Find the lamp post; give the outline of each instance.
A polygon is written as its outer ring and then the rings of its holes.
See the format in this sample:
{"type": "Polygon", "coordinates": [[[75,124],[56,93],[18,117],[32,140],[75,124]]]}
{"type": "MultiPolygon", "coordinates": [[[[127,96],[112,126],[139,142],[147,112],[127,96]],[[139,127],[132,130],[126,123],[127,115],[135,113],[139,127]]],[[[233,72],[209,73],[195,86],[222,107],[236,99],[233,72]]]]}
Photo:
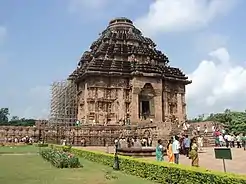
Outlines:
{"type": "Polygon", "coordinates": [[[120,170],[119,164],[118,151],[118,143],[119,145],[118,141],[118,139],[116,143],[115,141],[115,147],[114,162],[113,169],[116,170],[120,170]]]}

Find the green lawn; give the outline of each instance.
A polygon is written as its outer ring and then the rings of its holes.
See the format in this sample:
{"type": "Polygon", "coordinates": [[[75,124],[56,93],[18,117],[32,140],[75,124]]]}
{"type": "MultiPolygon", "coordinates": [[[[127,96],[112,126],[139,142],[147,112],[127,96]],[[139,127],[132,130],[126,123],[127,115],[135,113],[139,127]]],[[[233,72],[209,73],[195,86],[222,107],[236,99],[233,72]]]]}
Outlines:
{"type": "MultiPolygon", "coordinates": [[[[132,176],[126,175],[123,173],[115,171],[108,167],[98,164],[82,159],[80,160],[84,167],[77,169],[58,169],[54,167],[48,162],[44,160],[38,155],[6,155],[0,154],[0,184],[153,184],[153,182],[148,181],[132,176]]],[[[27,152],[32,153],[39,151],[37,150],[39,149],[32,146],[26,147],[20,147],[16,148],[0,147],[0,152],[10,153],[9,149],[10,150],[14,150],[14,153],[23,153],[27,152]]]]}
{"type": "Polygon", "coordinates": [[[39,149],[38,147],[34,146],[28,146],[22,145],[24,146],[3,146],[1,147],[0,145],[0,154],[8,154],[8,153],[12,154],[13,152],[13,154],[17,153],[15,154],[20,153],[18,154],[25,153],[38,153],[39,149]]]}

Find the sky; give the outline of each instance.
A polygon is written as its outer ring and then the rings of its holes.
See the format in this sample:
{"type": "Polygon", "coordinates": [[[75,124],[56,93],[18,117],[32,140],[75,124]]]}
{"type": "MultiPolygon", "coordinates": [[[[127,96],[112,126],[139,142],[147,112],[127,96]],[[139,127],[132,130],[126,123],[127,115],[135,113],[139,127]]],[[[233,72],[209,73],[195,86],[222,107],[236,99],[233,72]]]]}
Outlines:
{"type": "Polygon", "coordinates": [[[0,91],[0,107],[9,107],[11,115],[29,118],[45,118],[49,116],[50,94],[50,86],[53,82],[65,79],[76,67],[79,59],[83,52],[89,49],[91,43],[99,37],[99,33],[105,29],[109,21],[116,17],[126,17],[132,19],[137,27],[142,30],[143,34],[153,39],[157,45],[157,48],[161,50],[169,57],[170,65],[181,68],[193,82],[186,89],[186,94],[188,116],[193,117],[198,115],[224,111],[227,107],[234,110],[246,110],[246,57],[245,53],[246,45],[246,20],[246,1],[242,0],[140,0],[126,0],[122,1],[108,0],[45,0],[39,1],[27,0],[23,1],[11,0],[0,0],[0,76],[2,80],[0,91]]]}

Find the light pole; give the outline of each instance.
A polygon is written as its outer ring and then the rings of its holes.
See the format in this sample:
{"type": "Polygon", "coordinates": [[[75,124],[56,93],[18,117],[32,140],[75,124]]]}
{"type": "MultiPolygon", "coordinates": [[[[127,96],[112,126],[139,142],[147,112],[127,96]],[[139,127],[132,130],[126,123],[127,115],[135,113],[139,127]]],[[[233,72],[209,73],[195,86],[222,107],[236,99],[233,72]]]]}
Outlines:
{"type": "Polygon", "coordinates": [[[119,164],[118,151],[118,144],[119,144],[117,139],[117,142],[115,144],[115,148],[114,161],[113,169],[116,170],[120,170],[119,164]]]}

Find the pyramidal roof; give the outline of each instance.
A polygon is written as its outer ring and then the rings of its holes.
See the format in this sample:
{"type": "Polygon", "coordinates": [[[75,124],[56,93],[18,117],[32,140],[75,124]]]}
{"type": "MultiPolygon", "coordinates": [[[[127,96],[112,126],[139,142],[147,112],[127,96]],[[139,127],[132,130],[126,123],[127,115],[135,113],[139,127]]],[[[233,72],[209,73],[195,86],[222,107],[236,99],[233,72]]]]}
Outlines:
{"type": "Polygon", "coordinates": [[[92,75],[102,75],[125,76],[144,75],[156,77],[157,76],[168,79],[173,79],[185,82],[187,84],[191,82],[186,79],[188,79],[179,68],[170,67],[168,64],[169,62],[167,56],[160,51],[156,49],[156,45],[151,39],[146,37],[142,35],[141,31],[134,26],[132,21],[124,17],[119,17],[121,18],[116,18],[110,21],[106,29],[101,33],[99,38],[91,44],[89,51],[85,51],[80,60],[77,68],[68,78],[77,81],[87,76],[92,75]]]}

